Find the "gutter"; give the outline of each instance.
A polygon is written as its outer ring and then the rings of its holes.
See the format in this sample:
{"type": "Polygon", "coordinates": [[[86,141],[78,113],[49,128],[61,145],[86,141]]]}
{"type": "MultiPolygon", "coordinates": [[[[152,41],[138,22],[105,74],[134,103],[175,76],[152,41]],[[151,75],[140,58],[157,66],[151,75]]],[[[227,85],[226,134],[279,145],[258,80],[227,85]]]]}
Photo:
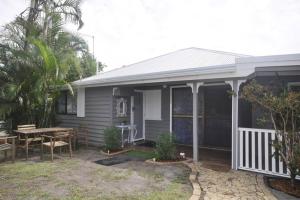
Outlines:
{"type": "Polygon", "coordinates": [[[283,55],[278,55],[264,56],[260,56],[244,57],[236,58],[236,64],[253,64],[260,63],[277,62],[287,62],[300,61],[300,54],[285,54],[283,55]]]}
{"type": "Polygon", "coordinates": [[[124,85],[132,82],[143,83],[148,83],[157,82],[157,80],[164,79],[160,81],[163,82],[169,82],[176,78],[178,81],[178,79],[182,80],[186,80],[188,76],[202,75],[207,74],[215,74],[228,73],[232,73],[236,71],[236,65],[234,64],[230,64],[226,65],[221,65],[205,67],[192,68],[188,69],[180,70],[175,70],[163,72],[158,72],[139,75],[140,74],[133,75],[114,77],[116,78],[111,78],[101,79],[101,76],[99,79],[86,81],[82,80],[80,80],[73,82],[73,85],[78,86],[99,86],[120,85],[124,85]]]}

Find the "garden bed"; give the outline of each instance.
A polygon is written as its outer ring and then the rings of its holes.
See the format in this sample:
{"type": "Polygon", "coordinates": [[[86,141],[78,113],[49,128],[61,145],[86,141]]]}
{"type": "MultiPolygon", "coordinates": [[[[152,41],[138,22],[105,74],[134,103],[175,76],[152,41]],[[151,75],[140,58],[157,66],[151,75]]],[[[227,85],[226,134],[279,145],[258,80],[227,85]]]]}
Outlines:
{"type": "Polygon", "coordinates": [[[300,182],[299,180],[295,180],[295,185],[294,189],[291,185],[291,183],[290,179],[285,178],[271,177],[267,177],[266,175],[265,180],[266,184],[271,188],[285,193],[289,195],[291,195],[295,197],[300,198],[300,182]]]}
{"type": "Polygon", "coordinates": [[[158,164],[164,165],[162,164],[174,164],[188,162],[192,160],[187,159],[183,159],[167,160],[156,160],[154,161],[153,159],[149,159],[144,162],[158,164]]]}

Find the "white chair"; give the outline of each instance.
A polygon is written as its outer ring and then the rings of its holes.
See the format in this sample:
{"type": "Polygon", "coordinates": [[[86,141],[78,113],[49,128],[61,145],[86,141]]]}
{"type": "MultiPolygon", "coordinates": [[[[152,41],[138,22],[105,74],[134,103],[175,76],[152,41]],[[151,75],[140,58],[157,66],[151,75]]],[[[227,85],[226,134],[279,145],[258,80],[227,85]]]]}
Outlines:
{"type": "Polygon", "coordinates": [[[136,125],[130,125],[128,128],[129,133],[128,136],[128,143],[133,143],[134,145],[134,141],[136,137],[137,133],[136,125]]]}

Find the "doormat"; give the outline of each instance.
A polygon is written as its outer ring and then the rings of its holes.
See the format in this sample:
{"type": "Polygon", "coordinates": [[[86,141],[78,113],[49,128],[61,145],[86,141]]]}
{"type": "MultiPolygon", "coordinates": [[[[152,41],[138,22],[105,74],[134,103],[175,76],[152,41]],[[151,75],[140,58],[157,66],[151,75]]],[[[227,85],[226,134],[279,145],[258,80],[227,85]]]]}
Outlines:
{"type": "Polygon", "coordinates": [[[156,145],[156,143],[152,141],[146,141],[148,140],[144,141],[141,143],[137,143],[137,146],[148,147],[154,148],[156,145]]]}
{"type": "Polygon", "coordinates": [[[116,155],[118,156],[110,157],[112,158],[103,159],[95,161],[95,163],[107,166],[110,166],[119,164],[124,163],[130,161],[145,161],[145,159],[133,156],[123,155],[116,155]]]}

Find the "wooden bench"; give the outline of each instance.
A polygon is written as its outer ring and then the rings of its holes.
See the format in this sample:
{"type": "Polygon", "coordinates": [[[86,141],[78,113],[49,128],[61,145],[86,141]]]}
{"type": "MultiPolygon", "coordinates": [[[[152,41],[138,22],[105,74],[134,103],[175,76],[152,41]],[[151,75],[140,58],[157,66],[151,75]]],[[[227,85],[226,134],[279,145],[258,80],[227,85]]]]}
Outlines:
{"type": "Polygon", "coordinates": [[[18,125],[17,128],[19,130],[27,130],[36,129],[36,125],[34,124],[31,124],[27,125],[18,125]]]}
{"type": "MultiPolygon", "coordinates": [[[[26,160],[28,157],[28,149],[31,148],[32,148],[40,144],[41,140],[41,139],[40,135],[34,134],[27,136],[27,135],[22,137],[21,133],[20,135],[19,133],[18,136],[17,140],[18,140],[17,148],[25,149],[26,153],[26,160]],[[26,144],[26,140],[27,142],[29,144],[26,144]],[[27,139],[25,138],[28,137],[27,139]]],[[[19,125],[17,126],[17,130],[29,130],[36,129],[36,125],[34,124],[30,124],[26,125],[19,125]]]]}

